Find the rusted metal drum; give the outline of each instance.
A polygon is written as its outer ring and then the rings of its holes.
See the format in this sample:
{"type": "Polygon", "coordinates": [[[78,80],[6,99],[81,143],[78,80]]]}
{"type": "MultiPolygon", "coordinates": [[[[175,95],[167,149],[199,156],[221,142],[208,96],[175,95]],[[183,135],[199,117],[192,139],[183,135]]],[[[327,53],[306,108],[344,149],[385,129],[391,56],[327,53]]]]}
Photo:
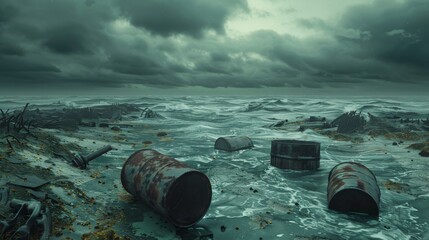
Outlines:
{"type": "Polygon", "coordinates": [[[280,168],[284,169],[301,170],[314,170],[320,168],[320,143],[316,142],[309,141],[287,140],[273,140],[271,143],[271,165],[280,168]]]}
{"type": "Polygon", "coordinates": [[[342,212],[351,212],[367,214],[371,216],[379,216],[379,211],[380,197],[381,193],[375,176],[371,171],[362,164],[351,162],[344,162],[337,165],[331,169],[328,179],[327,197],[329,205],[329,209],[342,212]]]}
{"type": "Polygon", "coordinates": [[[210,182],[207,176],[201,172],[190,168],[186,165],[172,158],[150,149],[143,149],[130,156],[123,166],[121,174],[121,182],[126,191],[140,199],[157,212],[168,219],[175,225],[179,227],[188,227],[193,225],[203,218],[210,205],[212,196],[212,190],[210,182]]]}
{"type": "Polygon", "coordinates": [[[234,151],[251,148],[253,147],[253,143],[251,139],[249,137],[241,136],[230,136],[228,137],[222,137],[218,138],[215,142],[215,149],[227,151],[234,151]]]}

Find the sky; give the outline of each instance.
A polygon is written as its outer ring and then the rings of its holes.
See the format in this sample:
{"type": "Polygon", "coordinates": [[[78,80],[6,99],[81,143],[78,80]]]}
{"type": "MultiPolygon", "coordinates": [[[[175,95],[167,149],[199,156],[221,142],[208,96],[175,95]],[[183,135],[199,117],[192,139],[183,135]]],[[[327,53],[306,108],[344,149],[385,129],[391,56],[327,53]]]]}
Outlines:
{"type": "Polygon", "coordinates": [[[107,95],[223,94],[278,95],[286,94],[331,95],[425,95],[429,89],[429,13],[429,1],[425,0],[188,0],[0,0],[0,95],[34,94],[107,95]]]}

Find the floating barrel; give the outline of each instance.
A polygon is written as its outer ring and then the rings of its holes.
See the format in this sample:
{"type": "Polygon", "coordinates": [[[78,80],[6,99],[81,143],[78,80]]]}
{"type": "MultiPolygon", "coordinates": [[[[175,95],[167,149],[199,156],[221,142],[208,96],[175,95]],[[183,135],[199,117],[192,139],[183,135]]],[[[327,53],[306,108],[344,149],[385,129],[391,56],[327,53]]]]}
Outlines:
{"type": "Polygon", "coordinates": [[[271,143],[271,165],[280,168],[284,169],[301,170],[312,170],[316,169],[320,167],[320,143],[316,142],[309,141],[287,140],[273,140],[271,143]]]}
{"type": "Polygon", "coordinates": [[[329,205],[329,209],[342,212],[348,212],[363,213],[372,216],[379,216],[380,190],[375,175],[367,168],[362,164],[351,162],[344,162],[333,167],[329,174],[328,181],[327,196],[329,205]]]}
{"type": "Polygon", "coordinates": [[[231,136],[227,137],[222,137],[218,138],[215,142],[215,149],[227,151],[235,151],[243,149],[251,148],[253,147],[253,143],[251,139],[247,137],[243,136],[231,136]]]}
{"type": "Polygon", "coordinates": [[[140,199],[154,210],[171,221],[175,225],[179,227],[190,227],[203,218],[210,205],[212,196],[212,190],[210,182],[207,176],[199,171],[190,168],[186,165],[172,158],[150,149],[143,149],[132,154],[124,164],[121,173],[121,182],[126,191],[140,199]]]}

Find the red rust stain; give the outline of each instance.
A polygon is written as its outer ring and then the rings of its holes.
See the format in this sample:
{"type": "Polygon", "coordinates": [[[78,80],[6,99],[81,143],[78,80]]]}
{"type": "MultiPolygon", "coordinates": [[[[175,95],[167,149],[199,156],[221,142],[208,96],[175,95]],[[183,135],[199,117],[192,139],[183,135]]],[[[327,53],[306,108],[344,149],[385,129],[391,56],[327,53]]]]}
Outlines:
{"type": "Polygon", "coordinates": [[[150,198],[152,203],[154,204],[158,201],[159,193],[159,192],[157,188],[155,183],[151,183],[149,187],[148,193],[149,197],[150,198]]]}
{"type": "Polygon", "coordinates": [[[341,168],[342,171],[347,172],[351,172],[356,171],[352,168],[354,167],[349,166],[345,166],[341,168]]]}
{"type": "Polygon", "coordinates": [[[142,183],[141,176],[142,178],[141,174],[136,174],[134,177],[134,182],[135,190],[139,192],[141,191],[142,183]]]}
{"type": "Polygon", "coordinates": [[[358,187],[360,189],[365,190],[366,188],[364,183],[360,180],[357,181],[358,187]]]}

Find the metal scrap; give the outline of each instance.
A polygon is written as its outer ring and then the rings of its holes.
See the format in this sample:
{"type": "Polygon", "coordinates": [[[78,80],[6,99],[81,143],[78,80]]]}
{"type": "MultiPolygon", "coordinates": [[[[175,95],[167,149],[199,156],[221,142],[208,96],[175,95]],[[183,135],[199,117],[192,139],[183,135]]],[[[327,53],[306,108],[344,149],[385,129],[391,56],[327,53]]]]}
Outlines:
{"type": "Polygon", "coordinates": [[[9,182],[8,184],[19,186],[27,188],[31,188],[33,189],[38,188],[50,182],[50,181],[37,177],[39,176],[31,175],[16,175],[18,178],[9,182]]]}
{"type": "Polygon", "coordinates": [[[6,185],[6,187],[1,187],[0,190],[0,205],[5,205],[7,202],[9,194],[9,189],[6,185]]]}
{"type": "Polygon", "coordinates": [[[363,116],[359,111],[359,113],[355,111],[351,111],[343,114],[334,120],[332,121],[331,126],[337,126],[337,132],[342,133],[352,133],[363,129],[366,123],[366,121],[363,116]]]}
{"type": "Polygon", "coordinates": [[[140,118],[141,117],[144,115],[144,118],[164,118],[164,117],[156,112],[151,110],[152,109],[146,108],[142,111],[140,118]]]}
{"type": "Polygon", "coordinates": [[[18,227],[16,231],[12,233],[10,239],[28,239],[35,234],[31,230],[43,228],[42,234],[40,238],[42,240],[48,240],[51,232],[52,227],[51,214],[49,208],[42,206],[41,202],[33,200],[29,201],[24,201],[17,199],[12,199],[9,203],[10,208],[16,211],[15,215],[9,220],[4,220],[0,221],[0,225],[1,229],[0,234],[0,238],[3,238],[16,224],[20,218],[27,219],[24,225],[18,227]]]}
{"type": "Polygon", "coordinates": [[[108,145],[86,156],[83,156],[79,154],[77,156],[76,154],[74,159],[72,159],[74,165],[79,168],[82,169],[86,169],[89,162],[90,161],[95,159],[99,157],[104,154],[113,149],[110,145],[108,145]]]}

